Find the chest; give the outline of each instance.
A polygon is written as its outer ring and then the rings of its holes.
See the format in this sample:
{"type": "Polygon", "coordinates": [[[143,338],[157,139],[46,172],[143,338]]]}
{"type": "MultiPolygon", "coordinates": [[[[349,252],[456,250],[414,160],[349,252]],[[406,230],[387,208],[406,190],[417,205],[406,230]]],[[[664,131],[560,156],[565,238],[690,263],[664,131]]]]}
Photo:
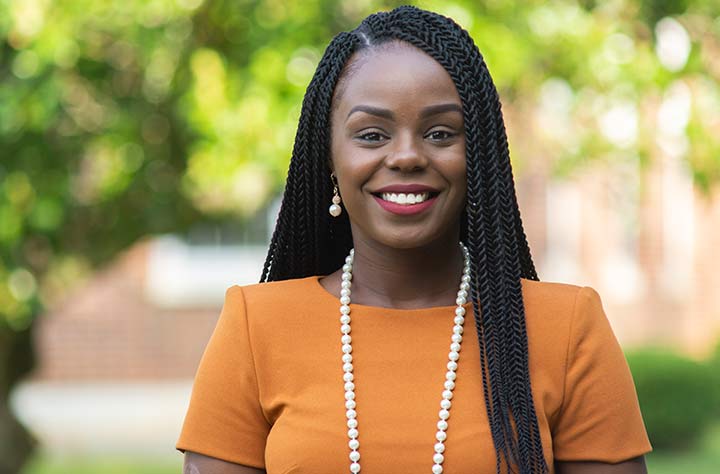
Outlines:
{"type": "MultiPolygon", "coordinates": [[[[415,472],[430,472],[451,336],[452,318],[451,314],[408,324],[395,320],[363,318],[359,314],[353,321],[353,358],[362,473],[415,472]]],[[[311,335],[308,329],[299,327],[291,341],[276,341],[271,349],[259,355],[264,372],[258,375],[262,383],[261,402],[273,425],[266,442],[266,467],[268,474],[301,473],[316,474],[349,472],[349,452],[343,388],[340,334],[338,325],[315,325],[311,335]]],[[[495,473],[496,459],[485,406],[477,335],[472,325],[466,324],[447,434],[444,468],[445,473],[495,473]]]]}

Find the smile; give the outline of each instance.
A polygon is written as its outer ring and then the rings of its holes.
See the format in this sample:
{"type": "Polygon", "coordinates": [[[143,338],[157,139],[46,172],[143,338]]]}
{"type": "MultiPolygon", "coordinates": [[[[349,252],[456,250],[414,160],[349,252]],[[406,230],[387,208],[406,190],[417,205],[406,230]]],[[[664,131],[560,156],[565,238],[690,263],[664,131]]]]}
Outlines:
{"type": "Polygon", "coordinates": [[[386,201],[402,205],[412,205],[421,203],[427,200],[430,196],[430,192],[414,193],[393,193],[385,192],[381,194],[381,198],[386,201]]]}
{"type": "Polygon", "coordinates": [[[395,215],[406,216],[419,214],[428,210],[437,200],[437,194],[433,193],[425,192],[423,193],[382,193],[378,195],[374,194],[373,197],[382,209],[395,215]],[[409,202],[414,199],[416,202],[409,202]]]}

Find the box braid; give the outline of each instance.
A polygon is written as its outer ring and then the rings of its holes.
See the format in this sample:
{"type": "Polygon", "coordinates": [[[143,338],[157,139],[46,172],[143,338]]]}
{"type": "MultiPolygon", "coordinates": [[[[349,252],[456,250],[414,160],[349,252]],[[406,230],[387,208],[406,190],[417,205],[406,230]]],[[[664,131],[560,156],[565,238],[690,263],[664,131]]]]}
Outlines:
{"type": "Polygon", "coordinates": [[[479,341],[485,404],[496,454],[496,469],[500,474],[503,465],[522,474],[548,473],[548,468],[543,453],[529,376],[528,345],[520,278],[538,280],[520,216],[510,161],[506,134],[499,97],[482,55],[467,32],[449,18],[410,6],[370,15],[355,30],[338,34],[328,46],[307,89],[303,103],[282,204],[261,278],[263,282],[331,273],[341,266],[353,243],[347,212],[334,219],[327,212],[332,193],[329,164],[330,118],[333,95],[338,84],[348,75],[347,62],[354,52],[374,48],[392,41],[401,41],[421,49],[444,67],[454,82],[462,102],[466,136],[467,183],[467,205],[462,217],[461,237],[470,252],[470,290],[479,341]]]}

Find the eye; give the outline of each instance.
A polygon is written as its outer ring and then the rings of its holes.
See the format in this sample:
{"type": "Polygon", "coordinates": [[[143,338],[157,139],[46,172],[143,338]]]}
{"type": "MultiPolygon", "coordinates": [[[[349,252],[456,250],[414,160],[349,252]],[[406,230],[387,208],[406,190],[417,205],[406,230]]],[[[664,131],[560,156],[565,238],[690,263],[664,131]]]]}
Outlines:
{"type": "Polygon", "coordinates": [[[370,143],[379,143],[388,138],[381,133],[374,131],[370,132],[366,132],[356,136],[356,140],[357,139],[363,142],[370,143]]]}
{"type": "Polygon", "coordinates": [[[446,141],[457,135],[451,132],[443,130],[436,130],[427,134],[426,137],[432,141],[441,142],[446,141]]]}

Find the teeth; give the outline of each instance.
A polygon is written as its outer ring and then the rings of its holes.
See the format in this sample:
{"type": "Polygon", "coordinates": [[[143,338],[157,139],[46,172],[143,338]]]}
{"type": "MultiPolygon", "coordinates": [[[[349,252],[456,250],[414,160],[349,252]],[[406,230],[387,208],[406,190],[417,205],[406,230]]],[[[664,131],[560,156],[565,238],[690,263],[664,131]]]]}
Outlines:
{"type": "Polygon", "coordinates": [[[397,203],[397,204],[408,205],[421,203],[429,198],[429,192],[424,192],[415,194],[411,193],[382,193],[382,199],[386,201],[397,203]]]}

